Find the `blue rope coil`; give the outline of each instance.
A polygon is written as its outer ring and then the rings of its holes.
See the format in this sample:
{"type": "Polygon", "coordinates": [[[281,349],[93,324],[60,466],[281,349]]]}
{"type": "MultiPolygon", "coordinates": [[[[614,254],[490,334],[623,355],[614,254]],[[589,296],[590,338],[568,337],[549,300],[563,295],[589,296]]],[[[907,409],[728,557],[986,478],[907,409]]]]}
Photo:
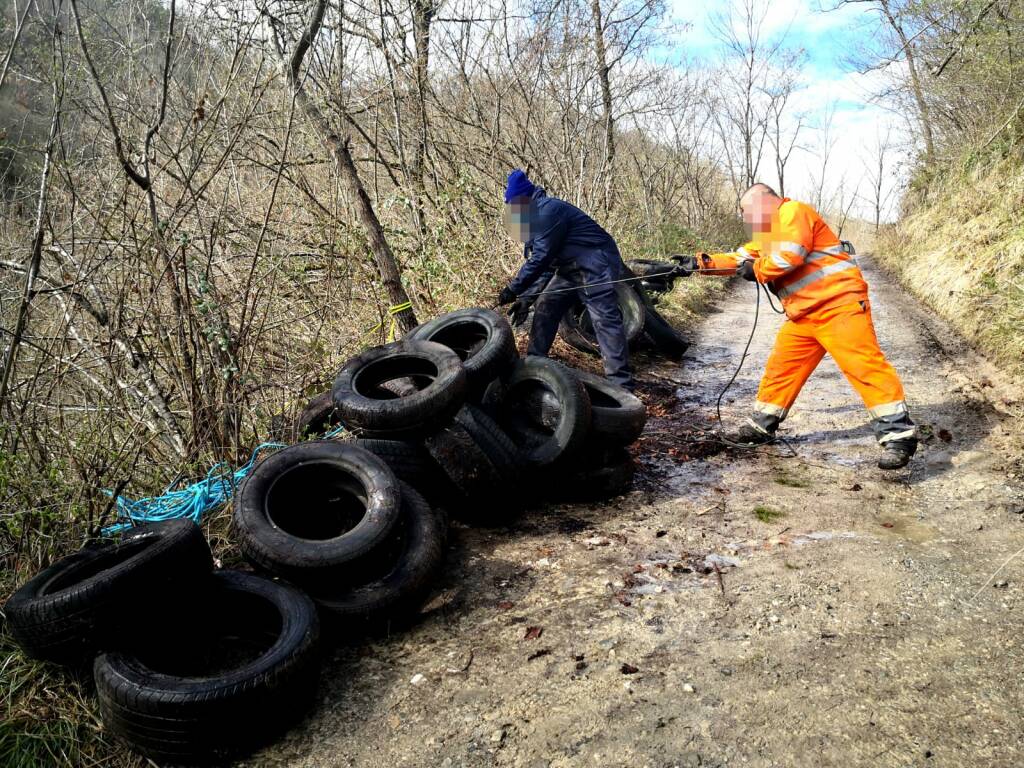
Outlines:
{"type": "MultiPolygon", "coordinates": [[[[248,463],[231,472],[227,462],[219,462],[210,469],[204,479],[178,490],[167,489],[162,495],[131,500],[121,496],[115,498],[118,521],[102,529],[103,535],[111,536],[140,524],[187,518],[199,523],[205,515],[229,501],[237,486],[254,469],[261,452],[287,447],[284,443],[266,442],[259,445],[253,452],[248,463]]],[[[344,427],[338,427],[322,437],[326,439],[335,437],[344,431],[344,427]]],[[[114,496],[110,490],[104,490],[105,495],[114,496]]]]}

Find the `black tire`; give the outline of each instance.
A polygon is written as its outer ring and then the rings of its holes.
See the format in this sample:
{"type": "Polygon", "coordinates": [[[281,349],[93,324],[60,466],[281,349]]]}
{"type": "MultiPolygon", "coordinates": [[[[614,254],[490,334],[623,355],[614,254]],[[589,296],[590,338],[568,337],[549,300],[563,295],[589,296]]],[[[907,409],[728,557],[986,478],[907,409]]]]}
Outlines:
{"type": "Polygon", "coordinates": [[[484,501],[504,510],[509,504],[511,495],[514,491],[501,470],[462,424],[453,422],[424,439],[424,446],[444,472],[460,496],[449,501],[455,512],[461,513],[471,505],[484,501]]]}
{"type": "Polygon", "coordinates": [[[129,652],[113,652],[98,656],[93,667],[100,712],[106,728],[152,759],[163,764],[222,764],[226,758],[248,752],[273,738],[302,716],[313,702],[319,675],[319,621],[314,603],[298,589],[254,575],[222,570],[207,577],[209,581],[151,627],[146,642],[129,652]]]}
{"type": "Polygon", "coordinates": [[[631,457],[626,454],[616,462],[604,466],[589,468],[581,468],[577,471],[548,484],[550,490],[549,497],[552,501],[563,502],[593,502],[606,500],[625,494],[631,489],[635,473],[635,465],[631,457]]]}
{"type": "Polygon", "coordinates": [[[338,374],[332,389],[332,395],[342,422],[369,437],[388,437],[419,436],[450,420],[464,402],[466,394],[466,372],[457,354],[441,344],[418,340],[402,341],[370,349],[349,361],[338,374]],[[407,386],[388,389],[387,385],[396,382],[407,386]]]}
{"type": "MultiPolygon", "coordinates": [[[[566,311],[559,324],[559,335],[571,346],[581,351],[600,355],[600,348],[586,306],[580,299],[575,304],[566,311]]],[[[632,346],[640,339],[644,326],[644,306],[636,292],[625,284],[616,284],[615,288],[619,306],[622,313],[627,342],[632,346]]]]}
{"type": "Polygon", "coordinates": [[[452,484],[446,474],[420,442],[376,439],[361,439],[353,442],[382,459],[392,470],[399,480],[411,486],[428,499],[431,504],[440,507],[447,521],[446,508],[462,503],[463,496],[452,484]]]}
{"type": "Polygon", "coordinates": [[[378,579],[341,591],[316,592],[312,594],[326,621],[347,633],[355,629],[389,628],[392,622],[404,623],[414,618],[429,594],[443,564],[448,518],[441,512],[431,507],[419,493],[407,484],[403,484],[401,517],[397,528],[398,554],[391,568],[378,579]]]}
{"type": "Polygon", "coordinates": [[[644,332],[658,351],[671,359],[681,359],[688,348],[688,342],[651,306],[645,306],[645,313],[644,332]]]}
{"type": "Polygon", "coordinates": [[[369,451],[383,460],[391,469],[398,479],[429,495],[428,491],[436,484],[437,477],[443,472],[420,442],[374,439],[358,439],[354,444],[369,451]]]}
{"type": "Polygon", "coordinates": [[[665,279],[670,279],[671,274],[677,265],[672,262],[663,261],[651,259],[636,259],[625,262],[628,269],[633,275],[646,278],[656,276],[665,279]]]}
{"type": "Polygon", "coordinates": [[[314,441],[287,447],[259,463],[245,480],[235,501],[233,521],[242,552],[255,566],[303,585],[314,585],[327,580],[352,581],[361,577],[388,541],[399,516],[400,494],[397,478],[385,462],[368,451],[349,441],[314,441]]]}
{"type": "Polygon", "coordinates": [[[646,280],[639,281],[641,287],[650,294],[660,295],[671,291],[674,286],[674,281],[659,279],[654,279],[646,280]]]}
{"type": "Polygon", "coordinates": [[[479,408],[468,404],[457,413],[455,420],[467,430],[474,441],[483,451],[497,470],[508,483],[517,483],[521,475],[521,469],[518,457],[518,447],[490,415],[479,408]]]}
{"type": "Polygon", "coordinates": [[[529,468],[537,469],[569,461],[582,447],[586,440],[591,418],[590,403],[583,385],[570,369],[547,358],[529,357],[517,364],[506,384],[504,394],[497,409],[497,422],[517,447],[520,462],[529,468]],[[558,402],[558,418],[552,427],[531,416],[528,404],[543,396],[546,389],[558,402]]]}
{"type": "Polygon", "coordinates": [[[300,413],[295,423],[294,434],[295,439],[317,435],[322,435],[339,427],[342,423],[330,391],[326,391],[312,398],[300,413]]]}
{"type": "Polygon", "coordinates": [[[627,445],[638,439],[642,432],[646,423],[647,415],[645,406],[637,397],[627,390],[614,384],[603,377],[577,370],[575,374],[585,387],[591,404],[591,434],[600,440],[619,445],[627,445]]]}
{"type": "Polygon", "coordinates": [[[506,376],[514,365],[518,357],[513,331],[507,320],[496,312],[482,308],[471,308],[449,312],[419,326],[405,338],[435,342],[446,346],[458,355],[466,371],[467,389],[471,399],[477,400],[491,381],[506,376]]]}
{"type": "Polygon", "coordinates": [[[31,657],[75,665],[91,660],[97,651],[116,647],[127,626],[135,622],[145,622],[146,606],[158,607],[166,595],[174,591],[192,588],[192,584],[210,573],[214,565],[209,547],[199,527],[192,520],[182,519],[141,526],[125,535],[118,545],[88,547],[45,568],[12,595],[4,608],[7,626],[17,644],[31,657]],[[143,614],[125,612],[125,606],[134,604],[143,607],[143,614]]]}

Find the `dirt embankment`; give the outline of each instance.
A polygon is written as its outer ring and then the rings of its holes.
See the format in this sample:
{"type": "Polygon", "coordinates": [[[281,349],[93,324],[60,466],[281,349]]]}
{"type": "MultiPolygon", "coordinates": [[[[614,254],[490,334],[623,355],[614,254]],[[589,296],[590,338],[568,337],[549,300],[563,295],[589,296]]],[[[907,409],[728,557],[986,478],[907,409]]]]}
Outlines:
{"type": "MultiPolygon", "coordinates": [[[[249,760],[248,766],[330,766],[520,766],[528,768],[719,766],[1019,766],[1024,752],[1024,438],[1017,420],[1022,396],[865,260],[882,344],[905,380],[913,414],[931,436],[907,471],[884,475],[874,467],[877,451],[861,405],[830,359],[813,376],[784,430],[797,455],[780,446],[747,453],[715,452],[699,435],[712,426],[714,396],[731,374],[747,336],[754,301],[750,286],[738,284],[698,331],[683,365],[658,365],[643,376],[643,391],[655,412],[639,454],[644,472],[636,490],[612,503],[533,510],[509,530],[454,529],[448,573],[429,615],[412,631],[335,651],[328,661],[317,709],[286,740],[249,760]]],[[[736,423],[749,406],[779,319],[763,313],[750,358],[725,402],[726,420],[736,423]]]]}
{"type": "Polygon", "coordinates": [[[929,198],[879,237],[880,260],[907,288],[989,356],[1024,380],[1024,220],[1020,214],[1024,201],[1024,172],[1017,161],[1004,161],[997,165],[959,173],[952,171],[929,189],[929,198]]]}

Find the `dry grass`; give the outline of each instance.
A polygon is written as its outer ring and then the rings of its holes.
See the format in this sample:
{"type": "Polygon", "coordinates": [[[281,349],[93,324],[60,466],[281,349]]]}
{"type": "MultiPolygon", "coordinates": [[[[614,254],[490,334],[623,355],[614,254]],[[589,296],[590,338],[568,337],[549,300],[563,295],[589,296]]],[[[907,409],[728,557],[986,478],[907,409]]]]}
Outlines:
{"type": "Polygon", "coordinates": [[[1007,161],[986,169],[951,175],[930,191],[931,202],[914,211],[879,237],[876,259],[895,274],[909,290],[924,301],[994,361],[1016,375],[1024,375],[1024,218],[1021,213],[1024,198],[1024,172],[1018,163],[1007,161]]]}

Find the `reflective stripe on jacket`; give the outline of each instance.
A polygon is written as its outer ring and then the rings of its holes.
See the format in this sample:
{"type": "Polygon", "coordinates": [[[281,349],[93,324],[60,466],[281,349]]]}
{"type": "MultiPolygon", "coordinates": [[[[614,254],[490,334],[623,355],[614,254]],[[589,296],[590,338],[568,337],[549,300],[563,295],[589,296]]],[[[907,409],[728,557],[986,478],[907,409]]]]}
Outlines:
{"type": "Polygon", "coordinates": [[[784,198],[771,232],[765,233],[733,254],[716,254],[710,257],[711,269],[724,268],[730,261],[733,268],[742,259],[744,252],[754,257],[754,272],[759,282],[769,285],[779,297],[789,318],[798,319],[809,313],[867,300],[868,288],[854,256],[843,251],[840,241],[821,217],[811,206],[784,198]]]}

